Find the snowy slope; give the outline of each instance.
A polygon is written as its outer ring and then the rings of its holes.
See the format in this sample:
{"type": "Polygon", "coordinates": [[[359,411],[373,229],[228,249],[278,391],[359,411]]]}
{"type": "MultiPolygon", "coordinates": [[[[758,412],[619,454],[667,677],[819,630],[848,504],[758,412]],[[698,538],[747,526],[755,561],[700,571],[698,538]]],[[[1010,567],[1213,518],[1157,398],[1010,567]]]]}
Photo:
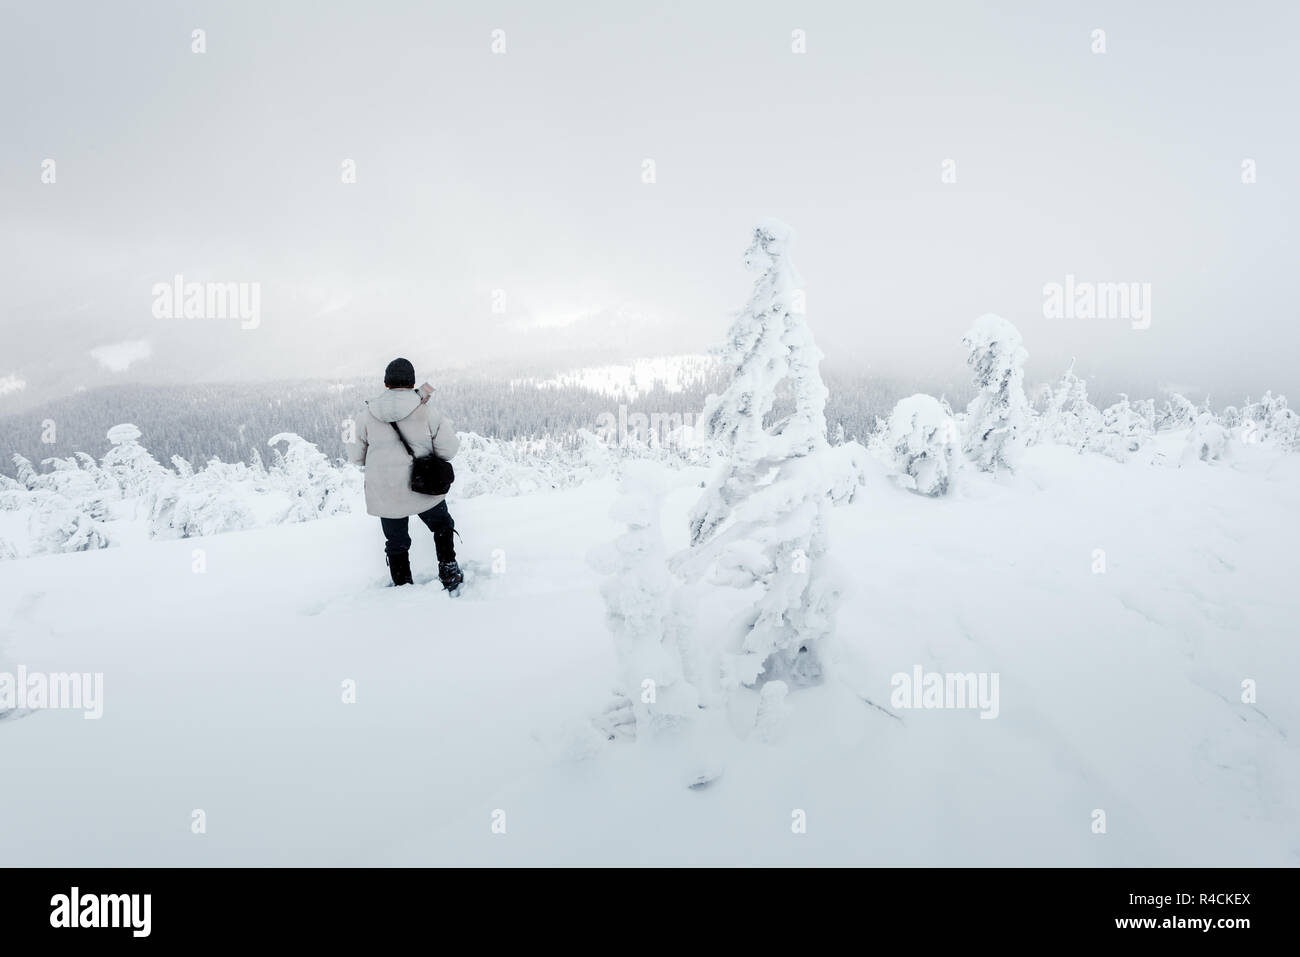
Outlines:
{"type": "MultiPolygon", "coordinates": [[[[923,864],[1294,865],[1300,863],[1299,727],[1295,518],[1300,511],[1300,458],[1246,448],[1232,467],[1148,468],[1036,446],[1014,480],[964,474],[953,496],[931,501],[877,476],[856,503],[836,510],[831,549],[851,580],[825,685],[790,694],[791,724],[775,744],[749,738],[721,746],[726,772],[709,788],[687,790],[654,748],[600,737],[586,720],[608,701],[615,661],[588,549],[616,536],[611,478],[563,491],[452,502],[466,557],[484,563],[464,598],[450,600],[434,585],[387,589],[377,521],[363,516],[0,564],[0,669],[104,672],[104,717],[52,710],[1,721],[0,859],[9,865],[218,864],[923,864]],[[889,707],[891,674],[924,669],[1000,673],[1000,717],[982,721],[974,711],[903,711],[891,718],[862,699],[889,707]],[[1258,680],[1258,704],[1239,703],[1244,678],[1258,680]],[[1106,810],[1107,834],[1092,833],[1092,810],[1106,810]],[[791,833],[794,810],[807,812],[807,834],[791,833]],[[193,810],[206,812],[207,833],[191,833],[193,810]],[[1105,549],[1106,574],[1093,574],[1094,549],[1105,549]],[[204,549],[207,572],[193,573],[193,549],[204,549]],[[356,704],[341,702],[346,679],[356,681],[356,704]],[[495,810],[505,811],[505,834],[492,832],[495,810]]],[[[685,518],[704,473],[684,470],[664,512],[670,549],[685,545],[685,518]]],[[[416,534],[416,581],[433,578],[432,541],[416,534]]]]}

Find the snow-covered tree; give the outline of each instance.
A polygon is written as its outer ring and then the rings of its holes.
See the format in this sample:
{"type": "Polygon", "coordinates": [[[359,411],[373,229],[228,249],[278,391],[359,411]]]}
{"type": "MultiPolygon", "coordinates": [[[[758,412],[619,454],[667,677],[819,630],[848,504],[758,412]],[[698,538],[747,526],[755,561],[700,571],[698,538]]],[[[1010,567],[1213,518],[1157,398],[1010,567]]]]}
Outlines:
{"type": "Polygon", "coordinates": [[[962,340],[968,350],[967,364],[972,369],[978,393],[968,406],[962,451],[981,469],[986,471],[1013,470],[1028,439],[1031,426],[1031,412],[1023,387],[1024,365],[1028,357],[1018,330],[1007,320],[992,314],[985,314],[978,319],[962,340]]]}
{"type": "Polygon", "coordinates": [[[1133,401],[1131,405],[1135,413],[1142,421],[1147,432],[1153,435],[1156,430],[1156,413],[1154,400],[1149,398],[1133,401]]]}
{"type": "MultiPolygon", "coordinates": [[[[0,501],[5,501],[11,499],[16,501],[27,492],[26,486],[14,479],[0,473],[0,497],[0,501]]],[[[15,455],[15,459],[21,459],[21,456],[15,455]]]]}
{"type": "MultiPolygon", "coordinates": [[[[63,458],[53,457],[41,461],[47,471],[39,477],[40,487],[53,490],[86,513],[95,521],[101,521],[106,517],[107,509],[104,492],[93,473],[82,468],[79,458],[63,458]]],[[[98,471],[91,458],[91,467],[98,471]]]]}
{"type": "Polygon", "coordinates": [[[615,706],[605,718],[606,730],[615,731],[620,724],[616,715],[626,711],[634,721],[638,737],[679,730],[697,712],[700,697],[685,675],[683,667],[683,640],[673,612],[674,581],[669,571],[660,529],[660,515],[665,488],[663,468],[649,462],[629,462],[624,468],[620,482],[621,494],[611,514],[627,528],[612,544],[592,554],[592,565],[609,576],[601,586],[610,630],[614,636],[619,675],[615,706]]]}
{"type": "MultiPolygon", "coordinates": [[[[41,463],[47,470],[41,473],[23,456],[15,454],[13,459],[19,480],[5,479],[0,485],[0,511],[18,511],[26,513],[25,553],[36,554],[91,550],[109,546],[110,536],[104,524],[108,516],[106,493],[101,487],[93,461],[87,456],[92,472],[83,467],[83,459],[51,457],[41,463]]],[[[10,541],[6,552],[16,556],[20,549],[10,541]]]]}
{"type": "Polygon", "coordinates": [[[851,440],[831,448],[825,453],[828,464],[828,473],[831,479],[827,493],[832,504],[837,506],[848,504],[855,501],[861,488],[865,485],[870,457],[868,449],[859,442],[851,440]]]}
{"type": "Polygon", "coordinates": [[[214,458],[201,470],[159,492],[155,498],[150,515],[151,535],[156,538],[188,538],[248,529],[257,525],[252,501],[257,493],[251,471],[241,463],[227,465],[214,458]]]}
{"type": "Polygon", "coordinates": [[[1094,435],[1088,447],[1121,462],[1140,455],[1149,445],[1153,436],[1145,417],[1130,404],[1127,396],[1122,394],[1120,401],[1106,408],[1101,415],[1100,431],[1094,435]]]}
{"type": "Polygon", "coordinates": [[[166,484],[175,478],[174,473],[160,465],[154,458],[138,441],[141,436],[140,429],[128,423],[116,425],[108,431],[107,436],[112,446],[101,460],[101,468],[117,485],[123,498],[143,500],[145,507],[149,507],[152,497],[166,484]]]}
{"type": "Polygon", "coordinates": [[[1086,381],[1075,374],[1072,366],[1064,374],[1052,393],[1038,429],[1044,440],[1082,452],[1091,445],[1102,427],[1102,414],[1089,400],[1086,381]]]}
{"type": "Polygon", "coordinates": [[[784,681],[774,680],[764,684],[760,692],[756,714],[754,732],[757,738],[766,743],[775,743],[780,739],[788,722],[788,717],[792,710],[786,703],[788,687],[784,681]]]}
{"type": "Polygon", "coordinates": [[[1214,462],[1226,457],[1230,448],[1230,434],[1209,410],[1199,413],[1193,422],[1182,455],[1181,464],[1197,461],[1214,462]]]}
{"type": "MultiPolygon", "coordinates": [[[[614,464],[614,459],[608,446],[592,430],[580,429],[577,434],[576,465],[581,469],[583,478],[596,478],[609,474],[614,464]]],[[[686,441],[679,435],[671,441],[686,441]]]]}
{"type": "Polygon", "coordinates": [[[1032,389],[1031,393],[1027,392],[1031,410],[1035,415],[1044,416],[1049,412],[1054,395],[1054,388],[1049,383],[1040,383],[1032,389]]]}
{"type": "Polygon", "coordinates": [[[15,467],[16,481],[28,490],[33,490],[39,487],[39,475],[31,461],[18,453],[13,453],[12,458],[15,467]]]}
{"type": "Polygon", "coordinates": [[[94,457],[85,452],[80,451],[75,453],[75,458],[83,472],[90,476],[94,482],[96,487],[106,501],[116,500],[121,497],[121,491],[114,479],[101,468],[94,457]]]}
{"type": "Polygon", "coordinates": [[[922,495],[936,497],[948,492],[954,469],[957,450],[957,434],[951,411],[945,404],[929,395],[917,394],[898,402],[890,416],[883,446],[887,453],[889,466],[905,481],[906,487],[922,495]]]}
{"type": "Polygon", "coordinates": [[[767,221],[756,228],[744,264],[758,276],[748,306],[736,315],[719,358],[731,377],[722,393],[710,396],[701,417],[701,430],[724,450],[727,457],[690,515],[690,548],[676,557],[673,565],[686,577],[741,588],[761,585],[759,598],[738,617],[725,645],[723,688],[782,677],[807,684],[821,676],[817,645],[832,633],[840,589],[827,560],[827,530],[836,462],[828,454],[824,408],[827,392],[818,370],[822,356],[797,304],[802,283],[788,255],[793,232],[781,222],[767,221]],[[782,386],[789,406],[769,423],[782,386]]]}
{"type": "Polygon", "coordinates": [[[1283,408],[1274,413],[1271,425],[1272,437],[1277,444],[1285,449],[1294,450],[1300,449],[1300,414],[1288,408],[1283,408]]]}
{"type": "Polygon", "coordinates": [[[1274,396],[1270,389],[1258,402],[1248,400],[1241,412],[1241,432],[1243,441],[1248,443],[1269,442],[1287,449],[1300,448],[1300,416],[1290,409],[1285,396],[1274,396]]]}
{"type": "Polygon", "coordinates": [[[274,448],[275,464],[272,476],[277,485],[289,494],[292,503],[282,521],[289,522],[311,521],[321,517],[350,511],[352,498],[355,493],[355,482],[350,474],[356,470],[350,468],[346,470],[334,467],[316,446],[294,433],[278,433],[267,442],[271,447],[282,441],[287,445],[283,454],[278,448],[274,448]]]}
{"type": "Polygon", "coordinates": [[[266,479],[267,473],[263,459],[258,449],[254,448],[249,451],[248,462],[250,473],[257,479],[266,479]]]}
{"type": "Polygon", "coordinates": [[[60,494],[43,490],[35,496],[29,518],[29,536],[35,553],[56,553],[85,551],[108,547],[111,539],[102,525],[77,508],[76,504],[60,494]]]}
{"type": "Polygon", "coordinates": [[[455,488],[460,498],[487,494],[514,496],[541,490],[568,486],[578,479],[578,473],[567,465],[562,469],[553,467],[557,458],[564,458],[560,449],[554,448],[545,453],[524,442],[501,441],[472,432],[459,432],[460,445],[455,462],[456,481],[455,488]]]}
{"type": "Polygon", "coordinates": [[[1199,414],[1194,404],[1184,396],[1176,392],[1170,392],[1169,397],[1156,415],[1155,426],[1157,431],[1167,431],[1178,430],[1192,427],[1196,422],[1199,414]]]}

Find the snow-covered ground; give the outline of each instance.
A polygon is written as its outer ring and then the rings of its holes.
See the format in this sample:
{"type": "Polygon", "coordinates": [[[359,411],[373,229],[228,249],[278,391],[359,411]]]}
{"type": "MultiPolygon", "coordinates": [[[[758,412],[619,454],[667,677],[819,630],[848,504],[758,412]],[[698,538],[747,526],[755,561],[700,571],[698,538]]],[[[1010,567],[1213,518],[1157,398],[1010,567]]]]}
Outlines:
{"type": "MultiPolygon", "coordinates": [[[[1015,478],[964,473],[949,498],[923,499],[876,474],[854,503],[835,510],[830,551],[850,580],[824,685],[790,693],[791,721],[774,743],[737,735],[719,754],[726,769],[708,788],[686,789],[673,763],[651,745],[602,738],[587,720],[608,702],[616,664],[589,549],[615,537],[613,479],[519,497],[484,496],[450,503],[478,578],[455,600],[437,587],[431,538],[413,526],[416,588],[389,589],[378,522],[361,514],[190,540],[129,543],[118,548],[0,563],[0,670],[104,673],[103,718],[51,710],[0,720],[0,860],[7,865],[461,864],[1300,865],[1300,724],[1296,518],[1300,511],[1300,457],[1245,447],[1231,464],[1148,467],[1047,446],[1032,448],[1015,478]],[[878,710],[890,707],[892,674],[925,671],[998,673],[999,716],[983,721],[976,710],[878,710]],[[1244,680],[1257,681],[1258,702],[1241,704],[1244,680]],[[206,833],[192,833],[195,810],[205,812],[206,833]],[[1094,833],[1095,810],[1105,811],[1106,833],[1094,833]]],[[[670,550],[686,545],[686,517],[704,472],[677,470],[663,516],[670,550]]]]}

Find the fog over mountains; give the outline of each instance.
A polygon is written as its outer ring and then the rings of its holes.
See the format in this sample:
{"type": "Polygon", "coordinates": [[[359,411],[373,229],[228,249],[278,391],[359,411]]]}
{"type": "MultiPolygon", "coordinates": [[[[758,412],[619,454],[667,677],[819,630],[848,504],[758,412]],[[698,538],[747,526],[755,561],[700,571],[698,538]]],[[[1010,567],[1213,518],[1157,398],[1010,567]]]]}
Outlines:
{"type": "Polygon", "coordinates": [[[1105,388],[1151,395],[1171,384],[1198,398],[1296,391],[1300,332],[1293,293],[1300,145],[1292,115],[1300,9],[1247,2],[1226,18],[1217,3],[1180,3],[1177,14],[1133,4],[1029,5],[1012,13],[949,4],[937,31],[934,10],[764,3],[619,10],[504,3],[489,12],[412,3],[272,6],[202,2],[188,5],[8,5],[0,15],[0,81],[6,90],[0,148],[0,413],[105,384],[261,381],[375,374],[396,353],[429,367],[538,362],[558,369],[700,350],[717,341],[750,284],[736,260],[754,222],[773,214],[794,226],[810,324],[832,363],[902,379],[959,374],[958,340],[975,316],[992,310],[1016,323],[1030,347],[1029,377],[1051,381],[1075,358],[1081,375],[1106,377],[1105,388]],[[226,320],[154,319],[150,289],[179,275],[199,283],[259,283],[262,319],[252,331],[226,320]],[[1046,318],[1043,288],[1069,281],[1150,285],[1150,327],[1111,318],[1046,318]],[[806,36],[806,52],[792,52],[793,30],[806,36]]]}
{"type": "Polygon", "coordinates": [[[424,371],[478,368],[529,374],[551,373],[656,354],[661,343],[676,339],[706,346],[705,328],[693,331],[627,307],[602,311],[553,326],[484,311],[473,319],[447,323],[429,316],[407,320],[366,319],[340,311],[299,322],[278,318],[278,290],[263,298],[261,321],[256,328],[241,328],[239,319],[144,319],[136,323],[114,325],[108,334],[95,306],[48,321],[31,320],[10,324],[16,334],[0,368],[0,416],[100,386],[211,383],[259,383],[284,380],[342,380],[360,377],[382,378],[383,367],[397,354],[405,355],[424,371]],[[484,343],[492,344],[492,360],[484,359],[484,343]]]}

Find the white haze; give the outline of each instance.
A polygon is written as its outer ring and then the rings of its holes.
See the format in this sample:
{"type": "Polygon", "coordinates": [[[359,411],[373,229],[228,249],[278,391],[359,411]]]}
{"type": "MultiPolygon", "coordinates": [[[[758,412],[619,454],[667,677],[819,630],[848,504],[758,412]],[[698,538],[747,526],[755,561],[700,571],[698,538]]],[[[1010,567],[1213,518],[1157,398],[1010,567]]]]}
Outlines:
{"type": "Polygon", "coordinates": [[[283,2],[5,3],[0,13],[0,376],[2,405],[110,382],[339,376],[370,372],[399,352],[425,368],[486,363],[580,364],[697,351],[717,340],[750,286],[739,260],[755,220],[773,214],[795,226],[811,324],[830,361],[899,376],[962,378],[960,336],[976,315],[993,310],[1018,324],[1030,353],[1030,380],[1055,377],[1065,366],[1150,395],[1169,382],[1222,401],[1269,389],[1296,391],[1295,221],[1300,160],[1294,116],[1300,23],[1297,7],[1274,3],[1002,3],[995,8],[953,3],[472,4],[283,2]],[[152,318],[150,288],[179,274],[190,280],[262,284],[261,324],[152,318]],[[1042,286],[1066,279],[1151,283],[1152,327],[1139,331],[1123,320],[1044,319],[1042,286]],[[206,30],[207,53],[190,52],[192,29],[206,30]],[[807,31],[807,54],[791,53],[793,29],[807,31]],[[1257,162],[1258,183],[1241,183],[1244,158],[1257,162]],[[343,160],[356,160],[357,183],[340,183],[343,160]],[[940,182],[941,162],[956,160],[957,183],[940,182]],[[57,183],[41,183],[43,160],[57,161],[57,183]],[[490,52],[492,30],[505,30],[507,53],[490,52]],[[656,161],[657,183],[642,184],[642,160],[656,161]],[[1107,53],[1090,51],[1095,28],[1106,30],[1107,53]],[[505,313],[493,313],[493,290],[505,291],[505,313]]]}

